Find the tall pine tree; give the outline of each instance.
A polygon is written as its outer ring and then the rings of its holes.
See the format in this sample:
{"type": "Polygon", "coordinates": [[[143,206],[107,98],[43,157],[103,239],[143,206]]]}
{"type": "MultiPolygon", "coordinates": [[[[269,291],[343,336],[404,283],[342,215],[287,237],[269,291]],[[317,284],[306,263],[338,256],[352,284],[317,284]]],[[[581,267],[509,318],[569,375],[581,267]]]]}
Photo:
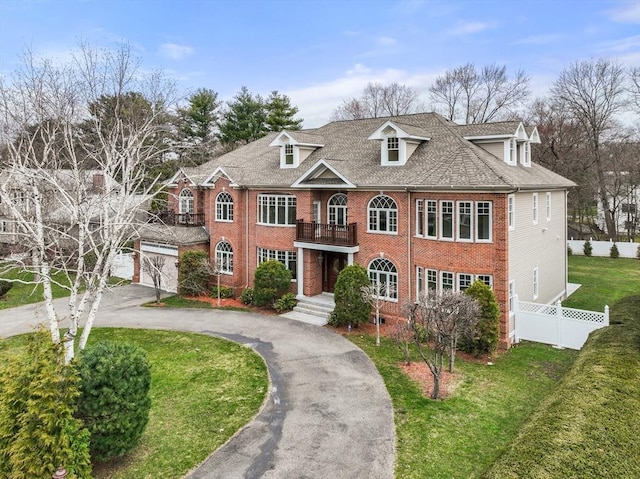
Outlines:
{"type": "Polygon", "coordinates": [[[289,97],[283,94],[279,94],[278,91],[272,91],[265,105],[267,115],[266,118],[266,126],[269,131],[296,130],[301,130],[303,120],[294,118],[300,109],[291,105],[291,101],[289,97]]]}
{"type": "Polygon", "coordinates": [[[213,130],[218,120],[218,110],[220,106],[218,99],[218,93],[210,89],[201,88],[188,97],[189,105],[185,108],[178,109],[178,116],[180,132],[184,139],[198,139],[201,143],[213,139],[214,132],[213,130]]]}
{"type": "Polygon", "coordinates": [[[243,86],[240,91],[233,100],[227,103],[227,109],[223,113],[220,121],[218,125],[219,129],[218,135],[221,142],[228,147],[234,148],[238,143],[245,144],[265,136],[268,132],[265,124],[266,118],[265,102],[260,95],[254,95],[249,92],[246,86],[243,86]]]}

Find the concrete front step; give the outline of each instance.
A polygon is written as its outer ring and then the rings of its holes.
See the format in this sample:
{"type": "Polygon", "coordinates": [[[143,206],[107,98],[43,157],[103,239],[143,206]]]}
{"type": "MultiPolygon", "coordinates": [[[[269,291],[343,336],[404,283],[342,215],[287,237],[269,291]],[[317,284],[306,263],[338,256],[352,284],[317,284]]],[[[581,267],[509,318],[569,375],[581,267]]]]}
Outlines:
{"type": "Polygon", "coordinates": [[[283,314],[281,316],[286,318],[311,324],[319,326],[323,326],[327,324],[327,319],[316,315],[307,314],[300,312],[294,310],[283,314]]]}

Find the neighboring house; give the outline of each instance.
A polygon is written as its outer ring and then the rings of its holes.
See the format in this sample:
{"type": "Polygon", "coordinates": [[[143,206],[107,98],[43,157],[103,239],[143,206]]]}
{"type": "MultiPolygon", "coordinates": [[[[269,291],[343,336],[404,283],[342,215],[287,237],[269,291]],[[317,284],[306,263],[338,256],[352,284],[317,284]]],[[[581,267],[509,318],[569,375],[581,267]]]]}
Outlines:
{"type": "MultiPolygon", "coordinates": [[[[493,287],[502,310],[501,344],[510,345],[514,331],[510,303],[516,293],[521,300],[548,303],[565,297],[567,288],[566,257],[566,191],[574,183],[531,162],[531,144],[539,142],[537,130],[516,122],[459,126],[432,112],[384,118],[332,122],[314,130],[276,132],[195,168],[179,170],[169,183],[169,211],[164,216],[172,226],[153,225],[151,234],[143,233],[137,246],[141,255],[162,254],[170,260],[165,262],[175,269],[184,250],[205,249],[223,272],[222,283],[240,289],[251,286],[255,269],[263,260],[276,259],[284,263],[293,274],[292,289],[300,300],[333,290],[339,271],[348,264],[359,263],[367,269],[371,278],[388,286],[383,313],[389,316],[401,316],[403,303],[414,300],[427,289],[465,289],[476,279],[493,287]]],[[[135,278],[150,285],[138,263],[135,278]]],[[[177,290],[177,279],[174,271],[166,289],[177,290]]]]}
{"type": "MultiPolygon", "coordinates": [[[[628,171],[614,172],[607,172],[606,179],[608,195],[609,208],[614,210],[614,222],[616,225],[618,236],[626,236],[632,239],[640,229],[640,178],[628,171]]],[[[596,223],[599,228],[606,232],[604,209],[599,195],[597,201],[597,216],[596,223]]]]}

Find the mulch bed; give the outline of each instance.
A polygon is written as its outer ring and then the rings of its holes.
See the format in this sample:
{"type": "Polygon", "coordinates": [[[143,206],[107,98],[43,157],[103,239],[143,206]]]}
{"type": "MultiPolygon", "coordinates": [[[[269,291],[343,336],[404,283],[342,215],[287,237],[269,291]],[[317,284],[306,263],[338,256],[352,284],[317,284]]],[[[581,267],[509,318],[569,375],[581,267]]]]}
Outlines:
{"type": "Polygon", "coordinates": [[[265,307],[260,307],[244,304],[239,298],[220,298],[220,302],[218,304],[218,298],[205,295],[200,296],[184,296],[184,299],[209,303],[214,307],[218,307],[222,308],[229,307],[237,308],[268,315],[277,315],[278,313],[271,308],[265,307]]]}

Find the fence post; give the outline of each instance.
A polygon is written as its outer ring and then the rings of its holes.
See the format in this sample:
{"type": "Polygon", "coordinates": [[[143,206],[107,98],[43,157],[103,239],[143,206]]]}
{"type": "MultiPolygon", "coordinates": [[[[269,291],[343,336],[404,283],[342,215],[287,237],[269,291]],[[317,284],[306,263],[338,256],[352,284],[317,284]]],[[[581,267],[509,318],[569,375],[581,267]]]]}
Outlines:
{"type": "Polygon", "coordinates": [[[514,326],[514,343],[519,343],[518,326],[517,314],[519,310],[519,307],[518,296],[516,293],[512,298],[512,302],[511,306],[512,310],[513,311],[509,312],[513,314],[514,326]]]}
{"type": "Polygon", "coordinates": [[[562,320],[563,318],[561,301],[559,299],[556,303],[556,309],[557,331],[557,343],[555,347],[559,349],[563,349],[562,338],[562,320]]]}
{"type": "Polygon", "coordinates": [[[604,310],[604,325],[607,326],[609,325],[609,306],[607,305],[605,305],[604,310]]]}

